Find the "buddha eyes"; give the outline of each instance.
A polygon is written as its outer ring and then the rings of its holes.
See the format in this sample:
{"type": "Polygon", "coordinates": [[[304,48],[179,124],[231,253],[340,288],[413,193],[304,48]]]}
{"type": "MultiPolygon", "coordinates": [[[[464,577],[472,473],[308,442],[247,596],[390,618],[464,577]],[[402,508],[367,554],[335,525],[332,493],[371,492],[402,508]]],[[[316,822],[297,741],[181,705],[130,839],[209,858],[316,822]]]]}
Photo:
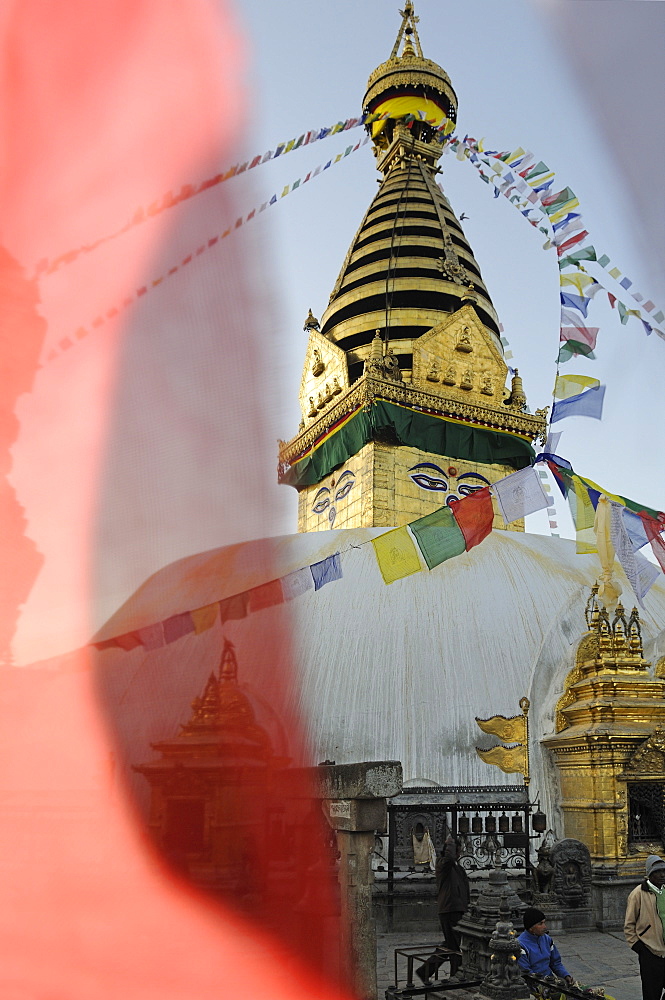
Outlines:
{"type": "Polygon", "coordinates": [[[325,488],[316,494],[315,502],[312,507],[312,512],[319,514],[323,513],[328,508],[330,504],[329,491],[325,488]]]}
{"type": "Polygon", "coordinates": [[[410,476],[413,482],[421,488],[431,491],[447,492],[448,488],[448,484],[445,479],[439,478],[422,473],[418,473],[410,476]]]}
{"type": "Polygon", "coordinates": [[[473,484],[460,484],[457,489],[458,493],[463,496],[467,496],[485,488],[483,484],[471,485],[473,484]]]}
{"type": "Polygon", "coordinates": [[[314,498],[314,502],[311,509],[315,514],[321,514],[329,508],[328,516],[331,524],[335,517],[336,509],[333,505],[346,498],[349,493],[355,484],[355,477],[350,471],[342,474],[337,484],[337,490],[331,498],[331,490],[327,487],[322,487],[317,493],[314,498]]]}
{"type": "Polygon", "coordinates": [[[339,501],[348,495],[355,482],[355,479],[349,479],[337,492],[335,495],[335,501],[339,501]]]}

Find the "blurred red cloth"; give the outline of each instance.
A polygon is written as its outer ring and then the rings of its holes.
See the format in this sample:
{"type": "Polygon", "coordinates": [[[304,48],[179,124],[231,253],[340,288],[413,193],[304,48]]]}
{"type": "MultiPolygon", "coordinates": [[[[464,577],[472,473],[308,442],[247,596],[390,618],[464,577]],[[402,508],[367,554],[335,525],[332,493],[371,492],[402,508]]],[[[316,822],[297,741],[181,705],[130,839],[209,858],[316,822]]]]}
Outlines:
{"type": "MultiPolygon", "coordinates": [[[[173,874],[151,843],[114,770],[119,719],[103,714],[94,677],[104,658],[89,648],[63,655],[90,636],[96,602],[124,592],[174,557],[196,551],[207,539],[198,526],[219,523],[218,544],[249,537],[266,518],[260,485],[274,467],[262,409],[261,331],[252,321],[250,266],[240,238],[204,271],[194,262],[190,286],[157,281],[213,234],[201,225],[210,207],[200,208],[194,196],[177,219],[169,210],[51,271],[42,264],[115,233],[147,206],[231,163],[243,110],[242,46],[226,9],[203,0],[69,0],[56,5],[30,0],[9,0],[0,11],[0,379],[0,498],[1,532],[0,685],[0,993],[4,1000],[224,997],[308,998],[338,995],[317,976],[321,947],[336,948],[335,934],[325,942],[316,926],[300,927],[292,909],[297,894],[311,893],[328,912],[335,888],[325,871],[309,886],[306,868],[284,898],[267,885],[257,909],[244,917],[197,892],[173,874]],[[41,664],[21,668],[11,664],[11,641],[30,659],[41,664]],[[208,313],[198,307],[202,287],[208,313]]],[[[317,856],[323,827],[305,779],[289,779],[289,789],[271,788],[272,802],[281,791],[304,803],[298,837],[317,856]]],[[[284,695],[291,678],[271,678],[295,764],[307,761],[299,727],[284,695]]],[[[271,858],[257,857],[253,878],[269,882],[271,858]]],[[[288,621],[281,636],[265,636],[266,661],[273,641],[289,644],[288,621]]],[[[214,205],[232,213],[231,195],[220,189],[214,205]]]]}

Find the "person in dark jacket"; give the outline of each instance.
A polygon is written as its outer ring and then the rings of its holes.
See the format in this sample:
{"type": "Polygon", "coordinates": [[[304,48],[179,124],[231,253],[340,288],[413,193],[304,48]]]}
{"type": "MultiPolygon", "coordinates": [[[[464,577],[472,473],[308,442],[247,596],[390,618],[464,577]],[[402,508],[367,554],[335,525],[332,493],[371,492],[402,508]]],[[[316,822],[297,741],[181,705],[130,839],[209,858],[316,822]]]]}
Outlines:
{"type": "MultiPolygon", "coordinates": [[[[462,935],[455,928],[469,906],[469,881],[466,873],[458,862],[459,852],[459,845],[449,836],[445,842],[443,854],[437,859],[436,870],[437,892],[437,908],[443,935],[443,950],[453,953],[450,962],[450,973],[453,977],[460,968],[462,961],[460,948],[462,935]]],[[[415,972],[423,983],[428,984],[431,976],[435,974],[443,961],[439,953],[435,953],[415,972]]]]}
{"type": "Polygon", "coordinates": [[[517,960],[522,971],[543,978],[555,975],[565,980],[569,985],[573,985],[573,978],[567,971],[562,961],[560,954],[546,928],[545,914],[537,908],[530,907],[525,910],[523,916],[524,930],[517,940],[523,950],[517,960]]]}
{"type": "Polygon", "coordinates": [[[660,1000],[662,991],[665,986],[665,861],[657,855],[650,855],[646,862],[646,878],[628,896],[624,927],[624,931],[627,942],[638,955],[642,988],[643,1000],[660,1000]]]}

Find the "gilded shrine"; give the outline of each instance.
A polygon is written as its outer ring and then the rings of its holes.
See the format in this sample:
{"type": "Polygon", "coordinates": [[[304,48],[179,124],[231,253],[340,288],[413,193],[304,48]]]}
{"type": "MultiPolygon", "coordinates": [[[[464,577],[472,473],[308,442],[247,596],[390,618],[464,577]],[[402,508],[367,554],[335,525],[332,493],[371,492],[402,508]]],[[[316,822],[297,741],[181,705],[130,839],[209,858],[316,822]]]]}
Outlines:
{"type": "Polygon", "coordinates": [[[586,609],[587,631],[578,646],[575,665],[565,681],[564,692],[556,706],[555,733],[542,741],[556,759],[561,785],[561,804],[565,821],[565,834],[588,845],[594,870],[641,876],[647,855],[662,852],[665,840],[665,680],[651,672],[651,664],[644,659],[640,618],[635,608],[628,614],[620,603],[612,614],[597,602],[598,587],[594,587],[586,609]]]}

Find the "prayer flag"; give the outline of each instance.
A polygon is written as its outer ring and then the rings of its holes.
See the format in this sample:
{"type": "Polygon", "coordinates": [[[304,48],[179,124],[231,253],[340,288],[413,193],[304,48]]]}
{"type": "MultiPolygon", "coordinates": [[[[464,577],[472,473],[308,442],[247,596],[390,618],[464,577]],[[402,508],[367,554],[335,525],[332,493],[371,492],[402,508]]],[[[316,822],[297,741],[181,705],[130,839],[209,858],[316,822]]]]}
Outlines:
{"type": "Polygon", "coordinates": [[[572,220],[581,220],[581,215],[578,213],[569,212],[561,220],[555,220],[553,216],[550,221],[552,222],[552,229],[556,232],[566,227],[572,220]]]}
{"type": "Polygon", "coordinates": [[[526,764],[525,759],[525,750],[521,745],[511,748],[500,745],[486,750],[482,750],[476,747],[476,751],[478,755],[484,762],[498,767],[506,773],[524,773],[526,764]]]}
{"type": "Polygon", "coordinates": [[[560,256],[563,254],[568,252],[574,246],[583,240],[589,235],[587,230],[583,230],[582,232],[575,235],[566,240],[566,241],[557,247],[557,255],[560,256]]]}
{"type": "Polygon", "coordinates": [[[276,579],[259,586],[251,589],[247,592],[248,596],[248,610],[250,614],[282,603],[284,599],[280,580],[276,579]]]}
{"type": "Polygon", "coordinates": [[[339,553],[335,553],[312,565],[311,564],[310,568],[314,583],[316,592],[328,583],[342,578],[342,571],[339,553]]]}
{"type": "Polygon", "coordinates": [[[384,533],[376,538],[372,539],[372,543],[380,570],[385,583],[388,584],[421,570],[421,565],[416,547],[405,525],[404,526],[384,533]]]}
{"type": "Polygon", "coordinates": [[[491,490],[497,500],[500,511],[505,522],[510,523],[529,514],[547,507],[550,501],[542,488],[539,478],[534,467],[529,466],[508,476],[492,485],[491,490]]]}
{"type": "Polygon", "coordinates": [[[214,625],[216,620],[219,606],[219,601],[191,612],[191,616],[194,624],[194,630],[197,635],[209,629],[214,625]]]}
{"type": "Polygon", "coordinates": [[[556,453],[557,451],[558,445],[562,432],[552,432],[550,429],[544,448],[547,453],[556,453]]]}
{"type": "Polygon", "coordinates": [[[165,642],[168,644],[194,631],[194,624],[189,611],[172,616],[163,622],[165,642]]]}
{"type": "Polygon", "coordinates": [[[148,651],[163,647],[165,643],[164,637],[163,624],[160,622],[142,628],[137,630],[141,642],[148,651]]]}
{"type": "Polygon", "coordinates": [[[560,301],[562,305],[580,311],[586,319],[587,313],[588,305],[591,300],[591,297],[574,295],[566,292],[560,291],[560,301]]]}
{"type": "Polygon", "coordinates": [[[653,553],[659,564],[661,569],[665,574],[665,541],[661,532],[663,528],[662,524],[658,521],[650,516],[646,512],[642,511],[638,513],[644,525],[645,532],[650,542],[653,553]]]}
{"type": "Polygon", "coordinates": [[[281,579],[282,589],[285,601],[291,600],[305,592],[313,587],[313,579],[310,566],[306,566],[287,575],[281,579]]]}
{"type": "Polygon", "coordinates": [[[464,536],[467,551],[481,542],[492,531],[493,513],[492,499],[488,486],[470,496],[458,501],[451,506],[455,519],[464,536]]]}
{"type": "Polygon", "coordinates": [[[568,500],[576,531],[576,553],[585,554],[597,551],[596,538],[594,529],[595,517],[595,507],[589,489],[579,476],[573,474],[568,477],[569,485],[568,500]]]}
{"type": "Polygon", "coordinates": [[[130,651],[135,648],[136,648],[142,644],[137,632],[131,632],[117,637],[116,640],[116,645],[126,651],[130,651]]]}
{"type": "Polygon", "coordinates": [[[594,278],[589,275],[582,272],[576,272],[571,274],[565,273],[560,273],[560,286],[573,286],[577,291],[580,296],[584,296],[586,287],[600,285],[594,278]]]}
{"type": "Polygon", "coordinates": [[[568,186],[560,191],[542,199],[543,206],[547,208],[557,205],[561,205],[572,200],[576,200],[576,196],[568,186]]]}
{"type": "Polygon", "coordinates": [[[248,591],[232,596],[219,602],[220,610],[220,618],[222,625],[231,620],[239,620],[245,618],[248,612],[249,596],[248,591]]]}
{"type": "Polygon", "coordinates": [[[602,419],[602,413],[605,390],[605,385],[598,385],[575,396],[555,402],[552,409],[551,423],[570,416],[585,416],[597,419],[602,419]]]}
{"type": "Polygon", "coordinates": [[[445,506],[430,514],[413,522],[409,526],[415,538],[421,553],[430,570],[441,563],[464,552],[466,548],[465,539],[454,517],[450,507],[445,506]]]}
{"type": "Polygon", "coordinates": [[[555,381],[554,395],[556,399],[567,399],[578,394],[582,390],[600,385],[599,379],[588,376],[574,374],[558,375],[555,381]]]}
{"type": "Polygon", "coordinates": [[[610,531],[612,543],[617,557],[633,589],[639,604],[643,608],[643,597],[651,586],[658,575],[658,569],[650,563],[642,556],[635,552],[623,522],[623,515],[625,508],[614,501],[611,505],[611,524],[610,531]]]}
{"type": "Polygon", "coordinates": [[[578,265],[580,261],[591,260],[596,260],[596,252],[594,246],[588,246],[568,254],[567,256],[559,261],[559,267],[561,271],[566,267],[572,265],[578,265]]]}

